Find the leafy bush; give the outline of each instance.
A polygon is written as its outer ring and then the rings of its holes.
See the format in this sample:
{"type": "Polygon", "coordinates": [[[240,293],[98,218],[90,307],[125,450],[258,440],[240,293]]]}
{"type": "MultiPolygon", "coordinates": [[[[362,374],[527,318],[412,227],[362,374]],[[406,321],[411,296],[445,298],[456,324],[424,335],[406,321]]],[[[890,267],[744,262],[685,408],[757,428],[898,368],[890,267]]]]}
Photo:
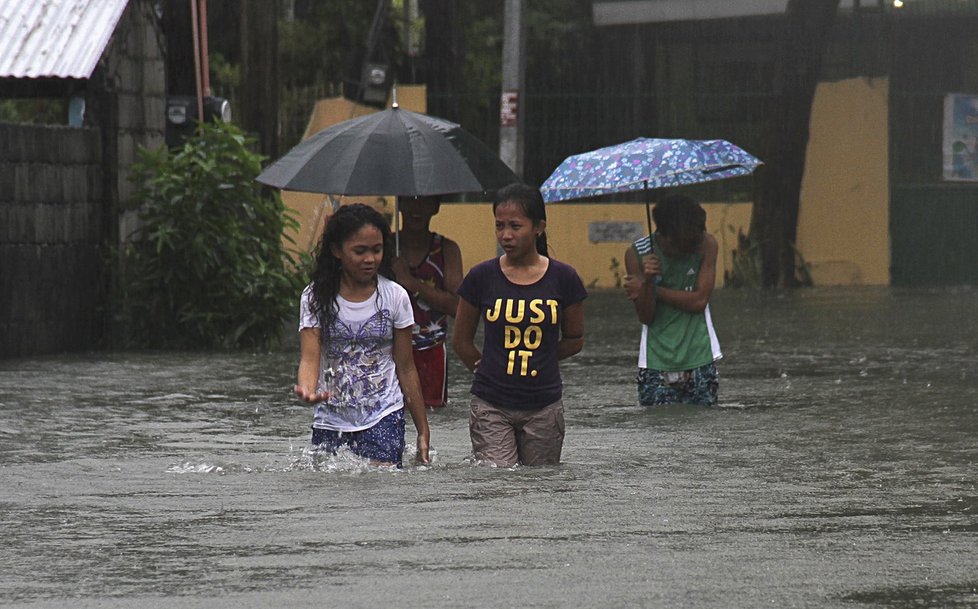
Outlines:
{"type": "MultiPolygon", "coordinates": [[[[763,271],[760,244],[732,226],[727,226],[728,231],[737,233],[737,247],[733,252],[732,269],[725,272],[724,283],[725,287],[746,288],[759,289],[763,287],[763,271]]],[[[802,254],[795,245],[790,244],[794,252],[795,264],[795,276],[798,286],[809,287],[814,285],[811,273],[811,265],[806,262],[802,254]]]]}
{"type": "Polygon", "coordinates": [[[294,312],[303,281],[295,270],[282,242],[283,231],[299,226],[276,194],[264,194],[253,180],[261,170],[262,157],[248,147],[254,143],[232,124],[209,123],[201,125],[197,135],[178,149],[142,149],[130,176],[136,186],[135,204],[139,207],[139,229],[122,251],[122,306],[125,341],[129,347],[172,348],[209,348],[266,347],[280,339],[284,321],[294,312]]]}

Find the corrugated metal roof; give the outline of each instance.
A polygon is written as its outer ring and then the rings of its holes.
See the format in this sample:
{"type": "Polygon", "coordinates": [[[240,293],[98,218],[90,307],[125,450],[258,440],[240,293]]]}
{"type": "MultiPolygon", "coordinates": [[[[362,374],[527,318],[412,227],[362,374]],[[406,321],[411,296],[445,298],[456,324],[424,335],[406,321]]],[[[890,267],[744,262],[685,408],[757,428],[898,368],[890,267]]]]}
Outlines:
{"type": "Polygon", "coordinates": [[[0,78],[89,78],[103,53],[129,0],[0,0],[0,78]]]}

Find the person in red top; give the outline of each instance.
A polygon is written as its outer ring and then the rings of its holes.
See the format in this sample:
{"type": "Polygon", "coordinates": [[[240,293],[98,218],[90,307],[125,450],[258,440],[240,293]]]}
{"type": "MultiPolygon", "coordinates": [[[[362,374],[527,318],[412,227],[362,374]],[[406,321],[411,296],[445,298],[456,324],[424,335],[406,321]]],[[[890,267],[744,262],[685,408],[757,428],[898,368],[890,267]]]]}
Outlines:
{"type": "Polygon", "coordinates": [[[462,280],[462,263],[460,249],[456,242],[430,230],[430,221],[440,208],[440,197],[400,197],[398,203],[401,219],[399,235],[399,254],[392,263],[396,281],[409,292],[414,311],[415,323],[412,336],[415,364],[420,377],[425,405],[430,408],[438,408],[447,405],[447,358],[445,345],[449,316],[455,316],[458,300],[455,292],[462,280]]]}

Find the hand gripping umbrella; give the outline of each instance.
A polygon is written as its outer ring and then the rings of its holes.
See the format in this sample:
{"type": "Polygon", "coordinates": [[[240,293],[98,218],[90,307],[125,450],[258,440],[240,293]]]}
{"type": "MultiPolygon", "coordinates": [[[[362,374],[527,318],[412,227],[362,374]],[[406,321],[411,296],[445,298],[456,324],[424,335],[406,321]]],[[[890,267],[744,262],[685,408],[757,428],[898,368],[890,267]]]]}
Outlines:
{"type": "Polygon", "coordinates": [[[567,157],[540,187],[545,203],[633,191],[645,191],[648,232],[652,233],[649,190],[673,187],[749,175],[763,162],[726,140],[704,140],[639,138],[634,140],[567,157]]]}

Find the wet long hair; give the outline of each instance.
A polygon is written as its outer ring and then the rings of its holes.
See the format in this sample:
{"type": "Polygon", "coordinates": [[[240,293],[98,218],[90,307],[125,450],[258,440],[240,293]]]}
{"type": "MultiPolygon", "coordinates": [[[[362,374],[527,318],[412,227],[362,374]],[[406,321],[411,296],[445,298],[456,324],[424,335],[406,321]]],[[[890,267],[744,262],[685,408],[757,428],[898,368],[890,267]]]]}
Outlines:
{"type": "Polygon", "coordinates": [[[380,231],[383,239],[383,257],[377,273],[388,278],[393,278],[391,266],[394,255],[394,242],[390,228],[386,220],[378,211],[367,205],[357,203],[342,206],[335,213],[328,217],[316,253],[316,264],[311,276],[312,292],[312,308],[320,324],[322,343],[328,342],[331,327],[338,314],[336,299],[339,293],[342,270],[340,259],[335,256],[332,251],[334,246],[338,249],[358,231],[366,225],[372,225],[380,231]]]}
{"type": "Polygon", "coordinates": [[[706,214],[704,209],[693,199],[688,196],[679,194],[673,194],[667,196],[654,206],[652,213],[657,233],[669,239],[672,246],[684,253],[694,253],[698,251],[703,241],[706,229],[706,214]]]}
{"type": "MultiPolygon", "coordinates": [[[[498,206],[504,203],[514,203],[518,205],[526,216],[532,221],[534,227],[542,221],[546,221],[546,210],[542,195],[539,190],[523,183],[513,183],[498,190],[493,199],[492,210],[494,214],[498,206]]],[[[536,239],[536,250],[540,255],[548,256],[548,247],[545,229],[536,239]]]]}

